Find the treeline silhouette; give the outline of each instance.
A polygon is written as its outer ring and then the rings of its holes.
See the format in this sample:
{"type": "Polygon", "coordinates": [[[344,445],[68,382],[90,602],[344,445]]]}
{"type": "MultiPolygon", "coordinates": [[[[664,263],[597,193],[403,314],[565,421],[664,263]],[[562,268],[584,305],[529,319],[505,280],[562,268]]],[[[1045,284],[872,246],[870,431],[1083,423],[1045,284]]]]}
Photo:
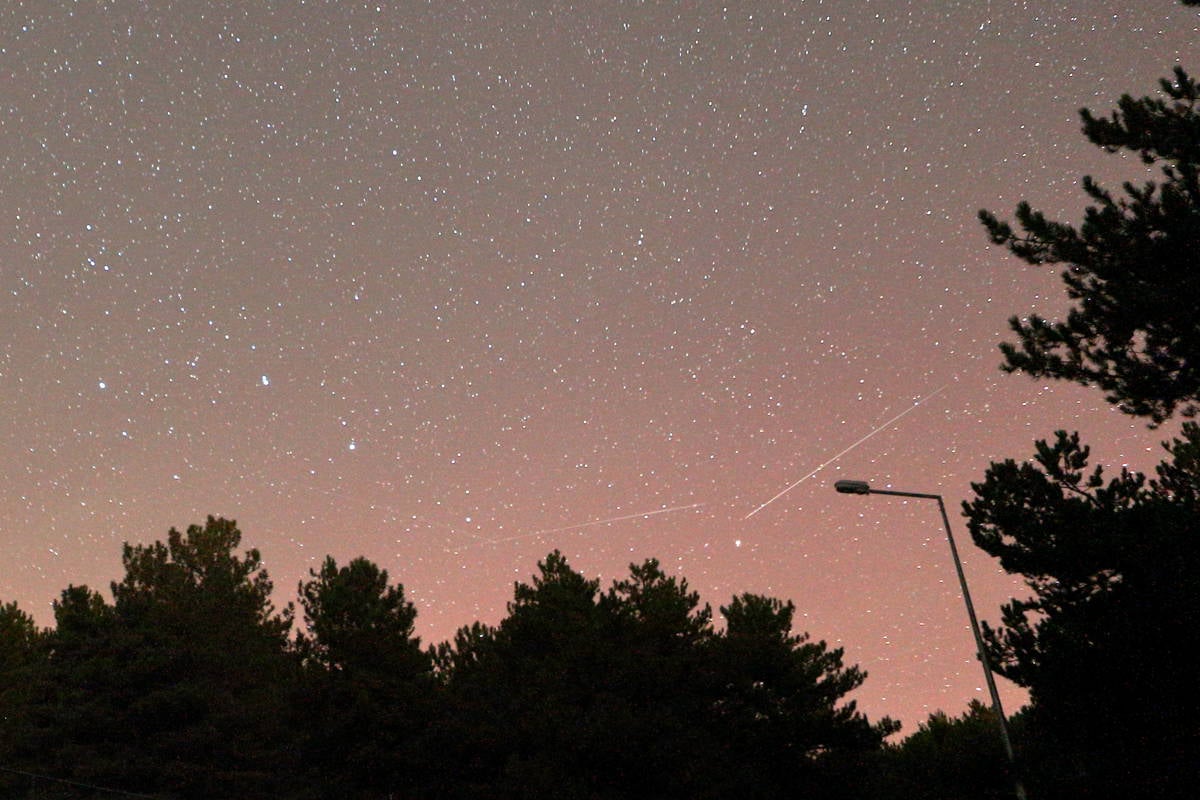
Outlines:
{"type": "MultiPolygon", "coordinates": [[[[1093,463],[1080,434],[1060,430],[1036,443],[1032,460],[993,462],[963,509],[975,544],[998,560],[1007,572],[1023,575],[1032,595],[1004,605],[999,626],[984,630],[990,657],[1001,673],[1031,692],[1026,748],[1039,759],[1025,769],[1043,772],[1045,795],[1099,798],[1194,797],[1200,784],[1200,699],[1192,666],[1200,620],[1200,426],[1185,421],[1177,438],[1163,443],[1167,456],[1151,478],[1124,468],[1111,477],[1093,463]]],[[[1084,137],[1107,153],[1130,155],[1152,172],[1113,190],[1086,176],[1080,182],[1089,203],[1078,226],[1053,220],[1027,202],[1018,203],[1011,224],[984,210],[979,215],[992,241],[1032,266],[1062,265],[1061,279],[1072,306],[1055,321],[1032,314],[1009,319],[1016,340],[1001,344],[1004,370],[1099,388],[1113,409],[1145,421],[1152,428],[1174,418],[1200,415],[1200,85],[1177,65],[1153,97],[1122,96],[1110,115],[1080,111],[1084,137]]]]}
{"type": "Polygon", "coordinates": [[[423,648],[414,633],[415,609],[383,570],[362,557],[340,566],[330,557],[299,587],[298,609],[273,607],[271,582],[256,549],[238,553],[242,534],[231,520],[211,518],[153,544],[124,546],[124,577],[111,585],[111,601],[87,587],[69,586],[54,604],[55,626],[41,631],[14,603],[0,607],[0,795],[7,797],[95,797],[103,790],[166,798],[601,797],[605,798],[844,797],[849,787],[866,787],[869,761],[897,726],[888,719],[872,725],[846,697],[866,676],[836,649],[792,631],[794,606],[772,598],[743,593],[721,609],[722,627],[684,579],[669,576],[651,559],[605,589],[572,569],[558,551],[541,562],[531,583],[518,583],[506,617],[495,627],[476,623],[437,647],[423,648]]]}
{"type": "MultiPolygon", "coordinates": [[[[774,598],[742,593],[720,609],[722,626],[687,583],[649,559],[606,588],[574,570],[557,550],[540,562],[530,582],[517,583],[503,621],[464,627],[448,642],[425,648],[414,634],[416,609],[385,571],[362,557],[341,566],[330,557],[298,587],[298,604],[275,608],[272,583],[256,549],[239,552],[241,533],[233,521],[213,518],[152,544],[123,547],[124,578],[111,584],[111,600],[86,586],[69,586],[54,604],[54,627],[42,629],[14,603],[0,606],[0,793],[5,798],[479,798],[892,798],[898,793],[931,798],[1012,798],[1014,786],[991,709],[975,701],[956,719],[936,712],[900,743],[886,741],[900,726],[889,718],[871,723],[847,697],[867,676],[837,649],[792,630],[795,606],[774,598]]],[[[1134,551],[1127,556],[1144,568],[1048,609],[1039,631],[1050,677],[1027,677],[1012,654],[1000,667],[1033,690],[1034,704],[1011,719],[1022,778],[1034,797],[1171,797],[1196,776],[1195,698],[1162,690],[1190,682],[1179,646],[1194,635],[1196,577],[1182,573],[1196,564],[1195,504],[1200,492],[1200,428],[1189,424],[1151,488],[1124,506],[1134,521],[1161,525],[1148,547],[1170,542],[1178,559],[1153,572],[1154,552],[1134,551]],[[1056,650],[1069,633],[1088,637],[1094,656],[1056,650]],[[1164,587],[1144,582],[1145,573],[1179,582],[1156,602],[1164,587]]],[[[1129,550],[1129,522],[1118,507],[1080,517],[1079,496],[1062,490],[1049,504],[1093,532],[1092,550],[1102,560],[1129,550]]],[[[987,498],[1010,498],[996,464],[969,514],[976,537],[987,498]]],[[[1013,645],[1013,632],[988,630],[996,657],[1013,645]]],[[[1117,480],[1141,487],[1140,475],[1117,480]]]]}

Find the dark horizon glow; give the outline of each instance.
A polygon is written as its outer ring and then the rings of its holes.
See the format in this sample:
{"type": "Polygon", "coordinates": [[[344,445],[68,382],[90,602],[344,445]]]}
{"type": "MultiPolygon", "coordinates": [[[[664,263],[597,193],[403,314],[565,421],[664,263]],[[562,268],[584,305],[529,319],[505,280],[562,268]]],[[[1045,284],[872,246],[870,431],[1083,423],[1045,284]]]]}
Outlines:
{"type": "MultiPolygon", "coordinates": [[[[742,591],[794,600],[797,629],[844,649],[870,676],[854,698],[871,719],[893,715],[911,732],[935,709],[956,713],[986,695],[937,512],[921,502],[857,503],[832,491],[837,478],[945,496],[980,617],[996,622],[1001,602],[1025,590],[971,544],[955,511],[992,460],[1025,457],[1057,428],[1079,429],[1100,463],[1150,469],[1168,435],[1109,409],[1098,392],[1001,374],[997,349],[1010,314],[1060,315],[1067,304],[1055,268],[1029,269],[987,243],[976,209],[1008,214],[1021,198],[1068,222],[1083,217],[1082,174],[1113,187],[1148,174],[1135,157],[1102,154],[1081,137],[1078,108],[1108,112],[1122,93],[1146,94],[1198,49],[1198,13],[1173,1],[978,2],[520,3],[86,3],[28,0],[0,8],[0,326],[1,594],[49,625],[51,603],[69,583],[103,588],[120,576],[121,542],[150,542],[213,514],[233,518],[264,557],[282,603],[325,556],[371,558],[406,588],[425,643],[447,640],[459,626],[500,620],[513,589],[552,548],[606,585],[649,556],[688,581],[714,609],[742,591]]],[[[1001,685],[1010,712],[1023,696],[1001,685]]]]}

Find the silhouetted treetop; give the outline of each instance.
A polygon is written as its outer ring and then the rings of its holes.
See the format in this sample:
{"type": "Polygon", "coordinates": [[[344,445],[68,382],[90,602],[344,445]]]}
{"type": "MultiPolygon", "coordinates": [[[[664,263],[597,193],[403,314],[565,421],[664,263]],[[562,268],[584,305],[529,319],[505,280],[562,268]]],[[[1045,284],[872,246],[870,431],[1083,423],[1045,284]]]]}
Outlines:
{"type": "Polygon", "coordinates": [[[1195,778],[1198,750],[1194,729],[1199,710],[1186,651],[1200,621],[1200,425],[1187,421],[1179,438],[1164,444],[1168,454],[1153,479],[1124,469],[1107,480],[1077,435],[1059,431],[1052,442],[1038,441],[1032,461],[992,463],[983,482],[972,484],[976,498],[963,506],[975,544],[999,559],[1006,570],[1023,576],[1034,596],[1011,601],[1003,607],[1000,627],[984,626],[984,635],[996,670],[1031,692],[1033,722],[1044,743],[1052,743],[1058,760],[1075,772],[1064,777],[1063,791],[1078,792],[1089,785],[1094,796],[1171,797],[1195,778]]]}
{"type": "Polygon", "coordinates": [[[1049,220],[1024,201],[1015,209],[1018,231],[986,210],[979,214],[992,239],[1029,264],[1067,264],[1061,277],[1074,304],[1063,321],[1049,321],[1037,315],[1009,320],[1018,342],[1001,344],[1006,371],[1023,371],[1034,377],[1051,377],[1098,387],[1125,412],[1159,424],[1177,411],[1192,416],[1200,403],[1200,176],[1200,87],[1182,68],[1176,68],[1173,80],[1161,80],[1162,97],[1122,97],[1112,115],[1099,118],[1086,109],[1081,112],[1084,133],[1091,142],[1111,152],[1128,149],[1161,170],[1162,180],[1125,184],[1120,197],[1085,176],[1082,188],[1093,202],[1079,227],[1049,220]]]}

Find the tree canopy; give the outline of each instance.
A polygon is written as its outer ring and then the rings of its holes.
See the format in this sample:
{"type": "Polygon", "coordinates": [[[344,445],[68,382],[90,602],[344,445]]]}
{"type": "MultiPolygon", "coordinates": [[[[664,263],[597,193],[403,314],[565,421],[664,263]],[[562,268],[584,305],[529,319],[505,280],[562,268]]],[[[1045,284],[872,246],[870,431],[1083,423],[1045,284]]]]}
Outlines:
{"type": "Polygon", "coordinates": [[[123,547],[124,578],[111,584],[112,601],[85,586],[69,586],[55,604],[55,627],[42,631],[14,604],[0,606],[0,790],[7,796],[46,796],[31,780],[63,797],[89,797],[103,791],[167,798],[470,798],[475,797],[686,798],[844,796],[864,784],[863,770],[896,726],[889,719],[872,725],[846,697],[867,675],[843,662],[843,653],[792,629],[795,605],[759,595],[741,594],[722,607],[723,629],[684,578],[668,574],[651,558],[605,588],[571,568],[561,552],[549,553],[529,582],[517,582],[504,619],[462,628],[452,641],[424,650],[415,634],[416,609],[386,571],[362,557],[341,565],[329,556],[298,587],[301,622],[293,635],[293,610],[272,605],[273,586],[255,549],[239,552],[242,534],[233,521],[211,518],[158,542],[123,547]]]}
{"type": "MultiPolygon", "coordinates": [[[[1164,444],[1167,455],[1151,477],[1125,469],[1107,478],[1077,434],[1058,430],[1053,439],[1036,441],[1032,460],[993,462],[964,508],[973,540],[1009,572],[1023,576],[1033,595],[1004,605],[999,627],[983,626],[991,659],[1001,673],[1031,692],[1025,730],[1026,768],[1036,775],[1035,795],[1106,797],[1178,797],[1191,793],[1200,777],[1200,703],[1191,684],[1190,655],[1200,612],[1200,425],[1185,421],[1178,436],[1164,444]]],[[[1176,413],[1190,417],[1200,410],[1200,130],[1199,86],[1179,67],[1157,97],[1123,97],[1110,117],[1082,111],[1085,136],[1108,152],[1129,151],[1160,172],[1160,182],[1126,183],[1119,197],[1085,177],[1084,190],[1093,202],[1079,228],[1050,220],[1023,202],[1015,212],[1020,232],[986,211],[979,214],[992,239],[1030,264],[1064,263],[1063,280],[1074,306],[1064,321],[1011,319],[1019,344],[1002,344],[1006,369],[1098,387],[1123,411],[1159,425],[1176,413]]]]}
{"type": "Polygon", "coordinates": [[[1173,79],[1160,81],[1162,96],[1135,98],[1123,95],[1111,116],[1096,116],[1086,109],[1081,112],[1085,136],[1107,152],[1131,151],[1146,164],[1158,167],[1162,179],[1138,185],[1128,181],[1119,196],[1085,176],[1082,185],[1091,202],[1079,227],[1051,220],[1024,201],[1016,209],[1017,230],[988,211],[979,212],[992,240],[1030,264],[1066,264],[1061,277],[1074,304],[1063,321],[1049,321],[1037,315],[1010,318],[1018,342],[1001,344],[1005,369],[1099,387],[1122,411],[1160,423],[1177,411],[1192,416],[1200,406],[1200,274],[1197,261],[1200,241],[1200,86],[1181,68],[1176,68],[1173,79]]]}
{"type": "Polygon", "coordinates": [[[95,625],[70,661],[63,663],[62,681],[74,694],[65,698],[59,713],[70,714],[72,702],[88,702],[95,715],[93,734],[106,727],[105,738],[114,744],[112,771],[125,785],[197,798],[218,796],[269,797],[280,790],[276,773],[266,765],[287,758],[281,744],[288,742],[289,699],[278,691],[288,680],[290,664],[285,656],[291,619],[290,607],[277,614],[272,599],[273,585],[255,548],[238,555],[241,533],[234,521],[209,517],[204,525],[190,525],[184,533],[171,528],[165,542],[123,547],[124,579],[112,584],[113,606],[107,610],[95,594],[83,599],[95,625]],[[93,679],[76,680],[77,670],[90,670],[116,642],[119,655],[103,679],[104,691],[96,692],[93,679]]]}
{"type": "Polygon", "coordinates": [[[531,583],[517,583],[507,616],[498,626],[465,628],[441,653],[447,689],[464,719],[452,738],[463,748],[456,760],[473,769],[473,785],[488,796],[629,797],[781,797],[800,792],[845,794],[854,777],[847,764],[876,749],[895,727],[889,720],[873,726],[844,697],[863,682],[865,673],[842,664],[842,652],[791,631],[794,605],[754,595],[742,595],[723,608],[725,630],[714,629],[711,612],[684,580],[666,575],[654,559],[630,566],[630,575],[602,593],[598,582],[575,572],[557,550],[542,561],[531,583]]]}
{"type": "Polygon", "coordinates": [[[413,632],[417,609],[405,597],[403,586],[390,584],[388,573],[361,556],[341,567],[329,556],[298,589],[306,628],[297,634],[295,648],[303,666],[302,765],[310,788],[317,797],[342,798],[386,797],[398,787],[417,783],[423,755],[420,749],[432,712],[432,661],[413,632]]]}
{"type": "Polygon", "coordinates": [[[1023,575],[1034,595],[1005,605],[1000,628],[984,627],[991,657],[999,672],[1030,691],[1034,720],[1058,745],[1076,773],[1059,776],[1067,784],[1085,774],[1094,791],[1116,792],[1161,784],[1164,797],[1172,776],[1195,775],[1197,719],[1200,709],[1185,665],[1200,617],[1200,426],[1187,422],[1180,437],[1164,444],[1169,455],[1152,478],[1125,470],[1107,481],[1100,467],[1089,467],[1089,452],[1076,435],[1060,431],[1053,442],[1038,441],[1033,461],[992,463],[983,481],[972,485],[976,498],[964,505],[971,534],[980,547],[997,558],[1008,572],[1023,575]]]}
{"type": "MultiPolygon", "coordinates": [[[[942,711],[933,712],[912,734],[899,743],[887,745],[879,760],[878,781],[874,797],[912,796],[928,800],[958,800],[968,797],[978,800],[1011,800],[1014,791],[1011,776],[996,766],[1007,761],[998,733],[995,711],[978,700],[972,700],[960,717],[953,717],[942,711]]],[[[1018,714],[1010,723],[1020,741],[1027,736],[1024,714],[1018,714]]]]}

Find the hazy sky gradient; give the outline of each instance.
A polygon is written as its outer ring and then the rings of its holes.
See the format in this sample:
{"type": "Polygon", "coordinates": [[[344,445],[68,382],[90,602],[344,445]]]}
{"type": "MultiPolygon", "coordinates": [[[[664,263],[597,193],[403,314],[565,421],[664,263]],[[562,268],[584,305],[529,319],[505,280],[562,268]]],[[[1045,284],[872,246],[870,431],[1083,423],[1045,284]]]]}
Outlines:
{"type": "Polygon", "coordinates": [[[1022,588],[970,544],[957,508],[992,459],[1026,456],[1058,427],[1079,429],[1105,463],[1151,467],[1165,435],[1108,409],[1097,392],[1000,374],[996,349],[1009,315],[1065,309],[1056,269],[1028,269],[988,244],[974,213],[983,206],[1006,215],[1023,198],[1070,222],[1082,217],[1081,174],[1112,181],[1142,176],[1136,159],[1101,154],[1079,135],[1078,107],[1107,111],[1122,93],[1148,94],[1181,58],[1197,68],[1198,14],[1171,1],[674,3],[56,2],[33,0],[0,8],[0,463],[0,594],[50,623],[50,603],[69,582],[103,587],[120,576],[120,543],[151,541],[210,514],[236,518],[286,599],[320,558],[370,556],[407,588],[427,643],[477,619],[497,622],[513,589],[553,547],[605,584],[652,555],[717,605],[746,590],[795,600],[799,628],[840,646],[871,675],[855,698],[870,717],[899,716],[909,732],[937,707],[955,713],[986,694],[935,504],[833,494],[837,477],[946,496],[981,617],[997,620],[999,603],[1022,588]],[[747,514],[873,431],[879,431],[748,519],[747,514]]]}

